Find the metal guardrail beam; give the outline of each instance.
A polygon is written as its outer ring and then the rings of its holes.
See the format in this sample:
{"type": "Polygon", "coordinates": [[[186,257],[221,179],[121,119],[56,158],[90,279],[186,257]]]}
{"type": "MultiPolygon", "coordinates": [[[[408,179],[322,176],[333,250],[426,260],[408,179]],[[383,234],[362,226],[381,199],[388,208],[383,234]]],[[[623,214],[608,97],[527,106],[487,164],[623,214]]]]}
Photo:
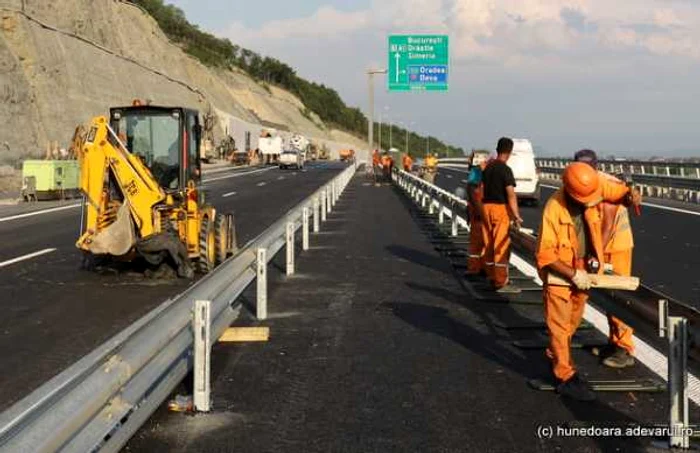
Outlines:
{"type": "MultiPolygon", "coordinates": [[[[644,319],[652,325],[656,325],[658,321],[658,301],[662,299],[668,300],[670,313],[675,316],[681,316],[688,319],[692,342],[689,355],[700,362],[700,310],[681,302],[642,284],[635,292],[599,290],[617,304],[620,311],[625,310],[634,313],[644,319]]],[[[399,184],[412,183],[408,193],[413,199],[437,206],[439,217],[443,215],[457,221],[452,224],[466,229],[468,224],[467,217],[467,202],[446,191],[402,170],[396,171],[399,184]]],[[[537,239],[534,235],[521,232],[511,231],[511,237],[515,246],[529,255],[532,261],[535,251],[537,239]]]]}
{"type": "Polygon", "coordinates": [[[192,307],[196,300],[210,301],[211,323],[211,343],[215,342],[236,317],[241,307],[236,298],[256,279],[258,250],[266,249],[264,256],[268,263],[285,245],[289,227],[294,234],[304,224],[302,216],[334,190],[336,199],[345,188],[354,174],[357,167],[351,166],[288,212],[264,232],[244,246],[239,252],[178,296],[165,302],[0,415],[0,452],[30,451],[35,452],[72,451],[118,451],[166,398],[193,366],[192,307]]]}

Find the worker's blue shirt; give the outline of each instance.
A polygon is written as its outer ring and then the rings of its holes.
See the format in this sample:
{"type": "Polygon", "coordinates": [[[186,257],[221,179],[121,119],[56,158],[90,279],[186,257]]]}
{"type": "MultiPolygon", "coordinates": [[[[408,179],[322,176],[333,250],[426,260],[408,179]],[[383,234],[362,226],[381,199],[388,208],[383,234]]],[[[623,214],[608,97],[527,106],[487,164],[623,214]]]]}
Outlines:
{"type": "Polygon", "coordinates": [[[480,166],[472,166],[468,174],[467,183],[468,185],[472,185],[477,186],[482,182],[482,170],[480,166]]]}

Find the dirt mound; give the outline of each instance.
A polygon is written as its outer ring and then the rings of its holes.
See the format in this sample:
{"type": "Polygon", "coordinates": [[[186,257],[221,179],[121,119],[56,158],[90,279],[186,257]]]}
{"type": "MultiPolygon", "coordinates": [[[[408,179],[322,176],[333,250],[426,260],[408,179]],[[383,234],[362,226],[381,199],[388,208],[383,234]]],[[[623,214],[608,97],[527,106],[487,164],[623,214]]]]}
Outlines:
{"type": "Polygon", "coordinates": [[[42,155],[47,141],[57,141],[66,148],[76,124],[85,122],[95,115],[105,114],[110,106],[129,105],[134,98],[147,99],[159,105],[181,105],[219,114],[214,140],[219,140],[234,118],[241,124],[266,122],[285,125],[289,130],[328,142],[332,149],[348,146],[362,147],[362,142],[351,135],[333,132],[314,115],[304,115],[301,101],[288,92],[272,87],[267,89],[240,71],[211,70],[203,65],[169,41],[152,18],[133,4],[115,0],[0,0],[0,117],[0,164],[16,165],[17,161],[31,155],[42,155]],[[345,143],[333,143],[340,136],[345,143]]]}

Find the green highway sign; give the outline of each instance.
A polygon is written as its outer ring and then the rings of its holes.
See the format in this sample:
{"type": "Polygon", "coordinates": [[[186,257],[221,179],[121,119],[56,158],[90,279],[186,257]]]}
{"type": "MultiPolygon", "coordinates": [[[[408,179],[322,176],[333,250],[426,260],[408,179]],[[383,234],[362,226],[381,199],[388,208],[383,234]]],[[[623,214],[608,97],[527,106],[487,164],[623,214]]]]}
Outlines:
{"type": "Polygon", "coordinates": [[[448,89],[449,58],[448,49],[448,35],[390,35],[388,41],[388,71],[387,75],[389,91],[444,91],[448,89]]]}

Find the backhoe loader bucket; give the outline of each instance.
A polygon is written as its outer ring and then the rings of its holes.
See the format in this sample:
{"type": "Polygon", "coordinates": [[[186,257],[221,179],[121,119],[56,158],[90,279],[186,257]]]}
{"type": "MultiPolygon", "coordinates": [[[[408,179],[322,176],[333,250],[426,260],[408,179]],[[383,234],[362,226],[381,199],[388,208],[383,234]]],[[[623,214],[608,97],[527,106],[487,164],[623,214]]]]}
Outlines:
{"type": "Polygon", "coordinates": [[[81,248],[95,255],[104,255],[121,256],[127,254],[135,244],[135,234],[130,212],[129,203],[125,201],[117,212],[115,221],[107,227],[90,237],[85,237],[80,239],[81,248]]]}

